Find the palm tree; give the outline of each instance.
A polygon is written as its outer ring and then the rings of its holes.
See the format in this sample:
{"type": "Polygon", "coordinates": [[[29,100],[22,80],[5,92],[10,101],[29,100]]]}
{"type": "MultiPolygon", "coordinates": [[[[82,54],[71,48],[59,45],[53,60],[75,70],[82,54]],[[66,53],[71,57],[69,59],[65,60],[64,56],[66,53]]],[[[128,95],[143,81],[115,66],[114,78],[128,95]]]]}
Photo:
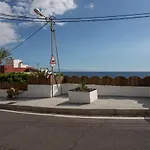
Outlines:
{"type": "Polygon", "coordinates": [[[12,54],[6,49],[7,48],[1,47],[0,50],[0,64],[1,64],[3,60],[4,60],[12,54]]]}

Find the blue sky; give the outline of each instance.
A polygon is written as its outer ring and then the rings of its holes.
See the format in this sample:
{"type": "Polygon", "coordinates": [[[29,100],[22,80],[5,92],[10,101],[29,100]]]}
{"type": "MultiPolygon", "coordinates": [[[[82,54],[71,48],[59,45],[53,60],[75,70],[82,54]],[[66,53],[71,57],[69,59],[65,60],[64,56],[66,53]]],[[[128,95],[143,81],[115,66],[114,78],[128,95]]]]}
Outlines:
{"type": "MultiPolygon", "coordinates": [[[[68,23],[62,26],[56,25],[55,27],[57,35],[57,40],[60,59],[60,63],[61,69],[69,70],[104,71],[150,71],[150,17],[145,19],[129,20],[114,21],[104,22],[80,23],[68,23]]],[[[73,17],[96,16],[103,16],[110,15],[127,14],[147,12],[150,12],[149,5],[150,7],[150,0],[92,0],[67,0],[70,4],[69,10],[64,10],[60,12],[58,10],[54,10],[57,18],[66,17],[73,17]],[[74,3],[70,3],[69,1],[71,1],[74,3]]],[[[48,67],[50,58],[50,32],[48,28],[42,30],[33,37],[28,41],[13,52],[13,55],[15,58],[22,59],[24,63],[34,66],[39,63],[40,67],[48,67]]],[[[15,23],[15,28],[14,28],[16,36],[20,39],[24,39],[41,26],[40,24],[30,25],[26,27],[22,25],[15,23]]],[[[10,0],[2,0],[6,3],[11,7],[13,13],[15,4],[10,0]]],[[[17,42],[13,43],[11,40],[9,44],[9,42],[2,43],[10,48],[18,44],[17,42]]],[[[37,4],[39,0],[35,0],[37,3],[33,4],[31,8],[34,6],[38,6],[37,4]]],[[[46,11],[47,14],[51,11],[46,11]]],[[[56,1],[54,0],[49,0],[50,1],[56,1]]],[[[48,0],[44,0],[47,2],[48,0]]]]}

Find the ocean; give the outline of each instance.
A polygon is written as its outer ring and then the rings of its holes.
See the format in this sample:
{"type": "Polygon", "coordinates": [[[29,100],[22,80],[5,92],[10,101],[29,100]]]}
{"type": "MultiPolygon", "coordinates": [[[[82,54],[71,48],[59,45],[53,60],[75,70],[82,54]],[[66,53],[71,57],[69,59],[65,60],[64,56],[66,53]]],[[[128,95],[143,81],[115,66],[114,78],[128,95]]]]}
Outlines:
{"type": "Polygon", "coordinates": [[[133,76],[137,76],[143,78],[147,76],[150,76],[150,72],[64,72],[63,71],[64,75],[69,76],[87,76],[89,77],[96,76],[100,77],[109,76],[113,78],[118,76],[122,76],[127,78],[133,76]]]}

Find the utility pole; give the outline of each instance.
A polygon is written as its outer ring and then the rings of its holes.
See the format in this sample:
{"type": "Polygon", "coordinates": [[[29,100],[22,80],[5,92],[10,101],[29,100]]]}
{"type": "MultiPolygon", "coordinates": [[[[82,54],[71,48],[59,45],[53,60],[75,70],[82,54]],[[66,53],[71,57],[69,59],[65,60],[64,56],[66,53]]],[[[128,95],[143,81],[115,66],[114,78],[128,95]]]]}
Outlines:
{"type": "MultiPolygon", "coordinates": [[[[52,94],[52,98],[54,94],[53,87],[54,71],[54,67],[56,63],[54,56],[54,47],[55,45],[56,52],[57,62],[59,74],[60,72],[60,68],[59,59],[57,45],[56,40],[56,36],[54,28],[53,30],[53,26],[55,23],[55,19],[57,19],[53,16],[49,17],[51,18],[45,16],[45,15],[42,14],[38,8],[35,8],[34,11],[37,15],[44,17],[47,22],[50,23],[51,40],[51,56],[50,65],[52,73],[51,78],[52,94]]],[[[62,86],[61,88],[61,94],[62,92],[62,86]]]]}
{"type": "Polygon", "coordinates": [[[37,68],[39,71],[39,63],[37,63],[37,68]]]}
{"type": "MultiPolygon", "coordinates": [[[[55,56],[54,55],[53,42],[53,34],[54,30],[53,29],[53,25],[54,23],[52,19],[50,19],[50,24],[51,38],[51,57],[55,56]]],[[[51,80],[52,92],[52,98],[54,94],[53,93],[54,93],[53,90],[53,86],[54,72],[54,67],[51,63],[51,69],[52,73],[51,80]]]]}

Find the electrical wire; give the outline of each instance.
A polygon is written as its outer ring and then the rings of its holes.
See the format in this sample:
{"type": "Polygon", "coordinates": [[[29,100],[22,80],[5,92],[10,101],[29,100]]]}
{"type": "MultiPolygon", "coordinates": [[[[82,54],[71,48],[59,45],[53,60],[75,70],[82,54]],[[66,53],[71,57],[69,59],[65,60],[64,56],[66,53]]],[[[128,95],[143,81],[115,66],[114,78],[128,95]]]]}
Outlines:
{"type": "Polygon", "coordinates": [[[33,36],[43,28],[48,24],[48,22],[46,23],[33,33],[27,38],[19,44],[9,51],[11,52],[15,50],[20,46],[23,44],[33,36]]]}
{"type": "Polygon", "coordinates": [[[56,20],[71,20],[78,19],[76,20],[80,19],[78,20],[87,19],[96,19],[107,18],[111,18],[124,17],[128,17],[139,16],[150,15],[150,12],[144,12],[146,13],[141,13],[131,14],[127,14],[115,15],[103,16],[89,17],[81,17],[75,18],[77,17],[73,18],[61,18],[56,20]]]}
{"type": "MultiPolygon", "coordinates": [[[[77,20],[80,19],[78,20],[82,19],[80,20],[85,19],[96,19],[105,18],[109,18],[124,17],[133,17],[137,16],[150,15],[150,12],[145,12],[143,13],[128,14],[124,14],[118,15],[102,16],[90,17],[85,17],[71,18],[67,18],[53,19],[56,20],[77,20]]],[[[32,19],[45,20],[45,18],[37,17],[33,18],[35,17],[28,16],[14,15],[8,14],[0,13],[0,16],[5,17],[11,17],[17,19],[21,19],[19,18],[24,19],[22,18],[27,19],[32,19]]]]}
{"type": "Polygon", "coordinates": [[[8,14],[0,13],[0,16],[4,16],[8,17],[19,18],[32,19],[40,19],[45,20],[45,18],[37,17],[26,16],[16,15],[8,14]]]}
{"type": "Polygon", "coordinates": [[[44,21],[40,20],[28,19],[22,19],[18,18],[20,19],[16,18],[2,17],[0,15],[0,19],[7,20],[17,21],[28,22],[48,22],[45,20],[46,21],[42,20],[44,21]]]}
{"type": "Polygon", "coordinates": [[[57,60],[58,70],[60,74],[60,69],[59,56],[57,43],[55,29],[53,32],[54,41],[56,52],[57,60]]]}
{"type": "MultiPolygon", "coordinates": [[[[52,20],[57,23],[58,21],[58,23],[62,22],[66,23],[64,22],[93,22],[100,21],[98,22],[102,21],[106,21],[121,20],[127,20],[136,19],[149,18],[150,16],[150,15],[145,15],[141,16],[135,16],[121,17],[103,18],[91,19],[93,18],[89,19],[81,19],[77,20],[79,19],[74,20],[76,19],[70,20],[62,20],[60,19],[52,20]]],[[[35,22],[50,22],[50,19],[49,21],[47,20],[44,21],[27,19],[18,19],[14,18],[0,17],[0,19],[11,20],[20,21],[35,22]]]]}
{"type": "Polygon", "coordinates": [[[65,23],[70,22],[95,22],[106,21],[121,20],[127,20],[136,19],[149,18],[150,16],[150,15],[145,15],[147,16],[140,16],[126,17],[111,18],[97,19],[91,19],[77,20],[58,20],[54,21],[60,23],[62,22],[63,23],[67,22],[65,23]]]}
{"type": "MultiPolygon", "coordinates": [[[[76,18],[73,19],[72,17],[72,20],[62,20],[58,19],[60,20],[57,19],[53,21],[60,23],[58,22],[89,22],[104,21],[122,20],[129,19],[127,20],[132,19],[148,18],[150,17],[150,13],[142,13],[142,15],[140,14],[130,14],[130,16],[123,15],[111,16],[104,17],[106,16],[104,16],[100,18],[99,17],[95,18],[97,17],[89,17],[89,19],[78,18],[74,19],[76,18]],[[118,17],[118,16],[122,16],[123,17],[118,17]]],[[[21,45],[33,36],[45,26],[51,21],[44,20],[46,21],[39,20],[29,19],[20,19],[14,18],[0,17],[2,19],[6,19],[20,21],[36,22],[46,22],[46,23],[32,34],[26,39],[18,45],[11,50],[10,50],[11,52],[18,48],[21,45]]]]}

